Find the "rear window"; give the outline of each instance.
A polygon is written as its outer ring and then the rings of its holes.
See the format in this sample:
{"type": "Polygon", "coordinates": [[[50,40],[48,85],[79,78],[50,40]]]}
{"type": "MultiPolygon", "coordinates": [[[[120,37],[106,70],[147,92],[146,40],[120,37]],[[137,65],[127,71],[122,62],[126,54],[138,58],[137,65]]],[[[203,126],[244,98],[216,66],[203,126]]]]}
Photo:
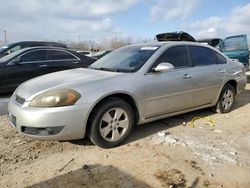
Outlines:
{"type": "Polygon", "coordinates": [[[192,60],[192,66],[202,66],[214,64],[217,64],[217,59],[215,53],[210,49],[205,47],[195,46],[191,46],[189,47],[190,51],[192,60]]]}
{"type": "Polygon", "coordinates": [[[49,53],[49,55],[48,59],[51,60],[64,60],[73,59],[77,59],[76,57],[72,55],[65,51],[54,50],[50,50],[49,53]]]}

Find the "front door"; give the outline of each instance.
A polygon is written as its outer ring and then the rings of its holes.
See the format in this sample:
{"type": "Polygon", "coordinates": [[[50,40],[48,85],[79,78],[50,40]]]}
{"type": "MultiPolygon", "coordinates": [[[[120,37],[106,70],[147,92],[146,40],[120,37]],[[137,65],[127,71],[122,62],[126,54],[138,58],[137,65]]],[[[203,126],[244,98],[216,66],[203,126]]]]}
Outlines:
{"type": "Polygon", "coordinates": [[[10,63],[2,68],[1,69],[1,85],[12,90],[22,83],[30,79],[43,74],[45,73],[39,69],[42,63],[47,60],[47,54],[46,50],[34,50],[26,53],[18,57],[19,62],[15,63],[14,64],[10,63]]]}
{"type": "Polygon", "coordinates": [[[166,50],[156,61],[152,67],[152,70],[160,63],[165,62],[171,63],[175,68],[174,70],[163,72],[157,72],[149,71],[145,76],[144,83],[147,83],[144,88],[144,93],[146,100],[146,118],[150,118],[190,108],[192,107],[193,99],[193,93],[194,87],[192,83],[192,76],[189,74],[192,69],[188,58],[187,49],[185,46],[177,46],[166,50]]]}

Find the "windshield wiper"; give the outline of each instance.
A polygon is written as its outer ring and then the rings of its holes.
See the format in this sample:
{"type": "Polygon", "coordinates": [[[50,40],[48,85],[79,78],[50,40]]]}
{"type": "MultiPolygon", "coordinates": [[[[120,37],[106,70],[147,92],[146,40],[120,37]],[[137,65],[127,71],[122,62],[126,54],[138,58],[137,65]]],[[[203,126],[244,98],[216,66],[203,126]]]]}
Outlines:
{"type": "Polygon", "coordinates": [[[94,67],[90,66],[89,68],[91,69],[100,70],[114,72],[120,72],[116,69],[104,67],[94,67]]]}

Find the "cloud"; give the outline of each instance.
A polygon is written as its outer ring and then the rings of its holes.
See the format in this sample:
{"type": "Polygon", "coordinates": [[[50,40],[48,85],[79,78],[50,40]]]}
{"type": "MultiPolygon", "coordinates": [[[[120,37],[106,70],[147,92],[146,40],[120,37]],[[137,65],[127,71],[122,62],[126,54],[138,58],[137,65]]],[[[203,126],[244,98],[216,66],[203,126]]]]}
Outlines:
{"type": "Polygon", "coordinates": [[[183,29],[191,32],[197,38],[204,38],[219,37],[223,38],[230,35],[244,34],[248,34],[250,37],[250,3],[247,4],[243,6],[240,6],[236,7],[230,11],[229,16],[225,17],[211,17],[207,19],[202,20],[190,23],[186,23],[182,25],[183,29]]]}
{"type": "Polygon", "coordinates": [[[188,17],[193,12],[200,2],[200,0],[188,0],[190,1],[182,0],[174,0],[176,1],[168,0],[158,0],[156,4],[151,9],[150,14],[151,20],[155,21],[160,20],[158,21],[167,20],[175,20],[184,19],[188,17]]]}
{"type": "Polygon", "coordinates": [[[33,0],[21,0],[23,1],[15,0],[0,0],[0,18],[0,28],[11,32],[7,32],[8,41],[23,40],[36,40],[40,39],[55,40],[78,40],[80,35],[82,40],[97,40],[104,37],[104,36],[120,34],[125,31],[116,26],[113,22],[111,18],[113,15],[127,10],[139,2],[141,0],[118,0],[120,1],[112,0],[94,0],[96,1],[88,0],[33,0]]]}

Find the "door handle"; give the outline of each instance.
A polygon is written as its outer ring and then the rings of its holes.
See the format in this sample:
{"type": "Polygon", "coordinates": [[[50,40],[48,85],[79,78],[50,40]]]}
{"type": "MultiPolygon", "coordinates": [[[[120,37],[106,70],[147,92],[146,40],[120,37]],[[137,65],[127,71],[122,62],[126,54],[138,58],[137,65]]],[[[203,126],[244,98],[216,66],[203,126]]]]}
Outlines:
{"type": "Polygon", "coordinates": [[[183,77],[183,79],[188,79],[192,78],[192,75],[188,74],[185,74],[183,77]]]}
{"type": "Polygon", "coordinates": [[[45,64],[44,64],[42,65],[40,65],[39,68],[44,68],[49,66],[45,64]]]}
{"type": "Polygon", "coordinates": [[[225,73],[227,72],[223,69],[219,69],[217,73],[225,73]]]}
{"type": "Polygon", "coordinates": [[[77,61],[75,62],[72,63],[74,64],[78,64],[80,62],[77,61]]]}

